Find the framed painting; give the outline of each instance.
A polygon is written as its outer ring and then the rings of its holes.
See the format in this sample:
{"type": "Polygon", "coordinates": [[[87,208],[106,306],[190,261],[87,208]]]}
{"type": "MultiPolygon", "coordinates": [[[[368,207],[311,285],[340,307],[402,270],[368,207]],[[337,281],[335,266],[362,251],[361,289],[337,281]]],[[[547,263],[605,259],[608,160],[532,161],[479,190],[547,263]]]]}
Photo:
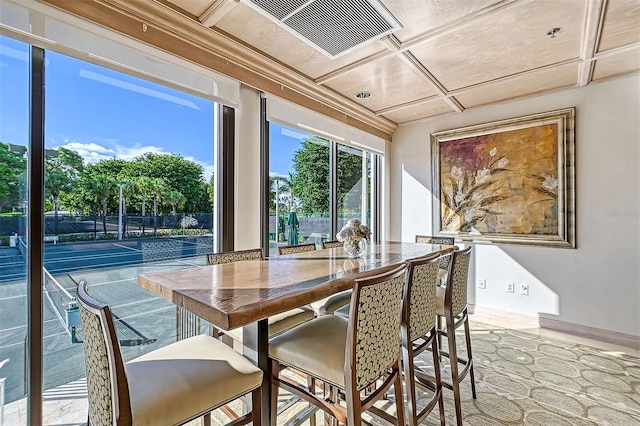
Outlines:
{"type": "Polygon", "coordinates": [[[522,244],[575,248],[575,108],[559,110],[435,133],[431,133],[432,188],[434,196],[433,211],[434,231],[441,235],[453,236],[464,241],[522,244]]]}

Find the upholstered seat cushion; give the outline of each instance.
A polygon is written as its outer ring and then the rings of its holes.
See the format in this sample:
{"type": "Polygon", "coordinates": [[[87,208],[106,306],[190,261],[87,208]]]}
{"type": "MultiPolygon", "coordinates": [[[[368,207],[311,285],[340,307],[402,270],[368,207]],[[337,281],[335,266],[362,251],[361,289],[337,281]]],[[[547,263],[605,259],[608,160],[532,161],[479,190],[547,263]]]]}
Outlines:
{"type": "Polygon", "coordinates": [[[136,426],[143,425],[178,424],[198,414],[204,414],[213,407],[227,402],[261,385],[263,372],[247,359],[217,339],[204,335],[198,335],[163,347],[128,362],[125,366],[129,385],[133,422],[136,426]]]}
{"type": "Polygon", "coordinates": [[[339,308],[345,305],[350,303],[352,292],[351,290],[346,290],[315,302],[313,302],[310,304],[312,308],[317,316],[332,314],[339,308]]]}
{"type": "MultiPolygon", "coordinates": [[[[294,309],[278,314],[272,316],[268,318],[269,334],[270,338],[278,335],[289,329],[311,320],[315,317],[315,312],[310,308],[305,307],[294,309]]],[[[243,332],[241,327],[223,332],[229,335],[236,340],[242,342],[243,340],[243,332]]]]}
{"type": "Polygon", "coordinates": [[[325,315],[294,328],[270,340],[269,345],[269,356],[282,364],[294,366],[298,370],[302,371],[329,383],[344,388],[345,355],[348,324],[348,320],[334,315],[325,315]]]}
{"type": "Polygon", "coordinates": [[[335,311],[334,314],[335,315],[348,319],[351,305],[350,304],[346,304],[348,305],[345,305],[335,311]]]}

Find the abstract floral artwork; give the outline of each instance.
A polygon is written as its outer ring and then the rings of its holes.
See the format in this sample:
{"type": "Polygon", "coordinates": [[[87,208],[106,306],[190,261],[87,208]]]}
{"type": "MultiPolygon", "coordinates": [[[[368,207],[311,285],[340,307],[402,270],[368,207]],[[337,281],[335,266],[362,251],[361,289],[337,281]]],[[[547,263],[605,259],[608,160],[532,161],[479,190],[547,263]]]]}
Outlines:
{"type": "Polygon", "coordinates": [[[441,234],[454,235],[462,240],[545,245],[563,247],[575,247],[574,188],[574,124],[575,108],[568,109],[431,134],[434,205],[434,230],[441,234]]]}

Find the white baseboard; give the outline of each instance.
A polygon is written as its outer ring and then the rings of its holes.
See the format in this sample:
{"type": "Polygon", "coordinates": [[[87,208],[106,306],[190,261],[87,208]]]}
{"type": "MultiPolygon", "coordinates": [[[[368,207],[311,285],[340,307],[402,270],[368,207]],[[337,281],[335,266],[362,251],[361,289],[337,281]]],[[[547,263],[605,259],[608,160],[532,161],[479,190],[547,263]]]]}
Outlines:
{"type": "Polygon", "coordinates": [[[582,325],[560,321],[555,319],[540,317],[539,320],[541,328],[545,328],[592,339],[636,349],[640,349],[640,336],[636,336],[582,325]]]}
{"type": "Polygon", "coordinates": [[[470,314],[477,315],[478,320],[482,321],[482,317],[501,322],[515,322],[520,327],[536,328],[552,330],[572,335],[636,349],[640,349],[640,336],[636,336],[618,332],[590,327],[578,324],[570,323],[540,316],[535,317],[468,304],[468,309],[470,314]]]}

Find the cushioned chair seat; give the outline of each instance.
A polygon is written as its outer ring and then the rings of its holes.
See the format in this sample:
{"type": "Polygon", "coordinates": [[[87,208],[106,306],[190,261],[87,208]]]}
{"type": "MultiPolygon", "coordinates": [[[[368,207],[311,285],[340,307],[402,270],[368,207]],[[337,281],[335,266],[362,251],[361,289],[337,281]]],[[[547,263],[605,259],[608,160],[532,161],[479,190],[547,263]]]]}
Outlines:
{"type": "Polygon", "coordinates": [[[193,416],[194,413],[206,413],[213,407],[234,399],[252,389],[258,388],[262,381],[262,371],[232,349],[217,340],[205,335],[199,335],[172,344],[136,358],[125,365],[129,385],[132,414],[134,425],[177,424],[193,416]]]}
{"type": "Polygon", "coordinates": [[[340,292],[310,304],[316,315],[319,316],[332,314],[339,308],[349,303],[351,299],[352,293],[351,289],[346,291],[340,292]]]}
{"type": "MultiPolygon", "coordinates": [[[[309,308],[298,308],[268,317],[269,333],[270,338],[278,335],[289,329],[315,318],[315,314],[313,310],[309,308]]],[[[242,328],[238,328],[227,331],[224,331],[224,333],[241,342],[243,341],[242,328]]]]}
{"type": "Polygon", "coordinates": [[[338,309],[334,312],[334,315],[339,316],[343,318],[348,319],[349,315],[350,308],[350,304],[348,304],[338,309]]]}
{"type": "Polygon", "coordinates": [[[294,328],[270,340],[269,345],[269,357],[284,364],[293,366],[297,369],[329,383],[344,388],[345,360],[348,320],[334,315],[326,315],[294,328]],[[323,353],[322,357],[317,356],[323,353]]]}

